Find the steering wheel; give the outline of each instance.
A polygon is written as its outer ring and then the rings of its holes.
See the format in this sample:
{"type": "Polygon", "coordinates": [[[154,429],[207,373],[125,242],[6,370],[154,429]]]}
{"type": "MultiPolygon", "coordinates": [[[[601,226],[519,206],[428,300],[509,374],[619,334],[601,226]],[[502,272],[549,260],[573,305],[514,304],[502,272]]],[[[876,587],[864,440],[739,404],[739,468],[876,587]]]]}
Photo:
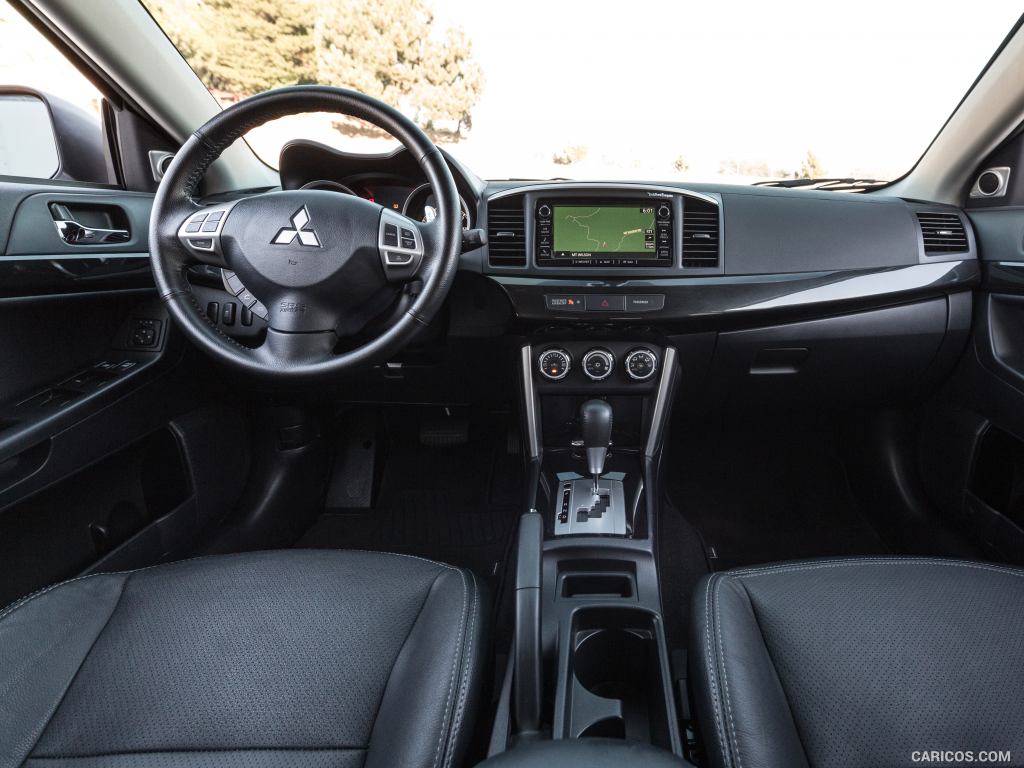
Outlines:
{"type": "Polygon", "coordinates": [[[230,106],[197,130],[175,155],[156,192],[150,224],[150,253],[157,288],[172,318],[196,346],[237,371],[266,378],[299,383],[333,376],[382,359],[404,346],[413,334],[432,320],[445,299],[458,266],[462,233],[459,198],[453,177],[441,153],[413,122],[388,105],[358,92],[325,86],[294,86],[262,93],[230,106]],[[437,217],[426,225],[364,199],[322,190],[271,191],[205,204],[196,198],[198,186],[208,168],[230,144],[252,128],[276,118],[304,112],[333,112],[366,120],[397,138],[417,160],[437,200],[437,217]],[[233,270],[251,294],[266,306],[268,325],[265,341],[257,348],[244,347],[223,333],[209,320],[190,290],[185,271],[197,263],[233,270]],[[340,342],[363,330],[369,321],[396,307],[385,328],[353,348],[337,352],[340,342]]]}

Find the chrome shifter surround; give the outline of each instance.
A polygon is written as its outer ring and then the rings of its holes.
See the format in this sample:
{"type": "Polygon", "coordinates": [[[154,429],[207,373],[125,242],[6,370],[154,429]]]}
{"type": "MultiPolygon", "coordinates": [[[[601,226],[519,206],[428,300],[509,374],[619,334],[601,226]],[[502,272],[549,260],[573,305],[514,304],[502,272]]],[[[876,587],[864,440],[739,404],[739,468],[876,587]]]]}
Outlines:
{"type": "Polygon", "coordinates": [[[627,535],[626,511],[623,484],[622,480],[611,480],[600,477],[596,495],[592,476],[560,481],[555,501],[555,535],[627,535]],[[599,516],[591,516],[583,511],[589,511],[602,502],[601,497],[607,497],[607,504],[599,516]]]}

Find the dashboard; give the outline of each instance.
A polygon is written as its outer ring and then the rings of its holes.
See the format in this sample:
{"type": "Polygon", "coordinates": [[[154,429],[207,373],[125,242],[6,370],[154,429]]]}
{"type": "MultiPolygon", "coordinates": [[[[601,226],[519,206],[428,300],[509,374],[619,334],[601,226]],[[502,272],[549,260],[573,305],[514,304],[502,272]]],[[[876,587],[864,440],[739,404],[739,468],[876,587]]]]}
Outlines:
{"type": "MultiPolygon", "coordinates": [[[[664,349],[677,348],[687,387],[701,388],[687,395],[707,404],[723,398],[748,403],[766,395],[775,403],[784,394],[804,403],[822,395],[836,400],[883,399],[911,393],[955,362],[970,326],[973,287],[980,282],[981,268],[971,222],[960,208],[873,194],[713,184],[513,180],[485,182],[445,153],[462,201],[464,226],[478,231],[465,241],[482,244],[464,250],[441,333],[452,337],[509,336],[530,340],[533,357],[527,366],[539,392],[595,395],[646,391],[658,383],[664,349]]],[[[315,184],[364,197],[423,221],[431,217],[431,194],[417,165],[403,149],[384,156],[350,155],[310,142],[294,142],[282,152],[281,175],[285,189],[315,184]]]]}
{"type": "MultiPolygon", "coordinates": [[[[1007,269],[985,261],[975,242],[976,214],[957,207],[873,194],[710,184],[517,180],[485,181],[444,152],[463,204],[464,225],[470,228],[447,306],[409,355],[421,363],[444,344],[483,345],[483,362],[445,380],[453,390],[486,375],[485,390],[507,383],[490,365],[501,346],[527,340],[535,353],[528,366],[540,392],[631,393],[659,386],[667,349],[678,349],[682,398],[704,409],[723,399],[749,404],[762,394],[776,404],[783,395],[802,402],[818,397],[879,400],[916,392],[929,380],[941,379],[963,350],[972,321],[973,293],[984,269],[1007,269]],[[647,368],[656,371],[648,381],[638,377],[647,368]]],[[[46,196],[59,193],[68,204],[81,197],[59,187],[45,195],[28,183],[11,196],[17,203],[0,264],[0,296],[83,293],[91,290],[147,290],[152,280],[145,248],[152,199],[148,195],[103,193],[121,208],[135,237],[131,242],[105,246],[103,259],[59,240],[46,196]]],[[[354,155],[299,140],[283,148],[279,172],[284,189],[318,186],[362,197],[421,220],[430,217],[430,191],[416,161],[404,150],[380,155],[354,155]]],[[[244,344],[259,344],[267,324],[259,301],[234,276],[213,269],[191,275],[196,298],[215,327],[244,344]]],[[[415,381],[412,364],[400,375],[409,379],[408,397],[420,397],[419,388],[441,385],[433,373],[415,381]]],[[[452,354],[450,359],[472,360],[470,355],[452,354]]]]}
{"type": "MultiPolygon", "coordinates": [[[[522,323],[565,322],[660,322],[668,330],[749,324],[780,316],[817,315],[863,305],[874,306],[972,287],[980,276],[971,222],[960,208],[884,196],[751,186],[633,182],[511,181],[484,182],[445,152],[459,191],[464,228],[478,228],[481,246],[462,253],[460,272],[480,274],[505,297],[514,318],[522,323]]],[[[381,155],[349,154],[311,141],[294,141],[281,150],[281,178],[284,189],[313,187],[357,195],[424,222],[434,217],[433,195],[417,163],[403,148],[381,155]]]]}

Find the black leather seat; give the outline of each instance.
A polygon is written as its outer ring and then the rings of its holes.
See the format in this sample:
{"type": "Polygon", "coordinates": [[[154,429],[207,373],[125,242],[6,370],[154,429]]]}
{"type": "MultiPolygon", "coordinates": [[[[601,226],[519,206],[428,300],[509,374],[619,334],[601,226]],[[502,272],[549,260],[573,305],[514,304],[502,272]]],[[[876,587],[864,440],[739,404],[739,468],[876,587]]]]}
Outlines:
{"type": "Polygon", "coordinates": [[[1024,571],[978,563],[922,559],[866,559],[790,563],[714,574],[702,582],[695,597],[691,641],[691,672],[696,706],[709,764],[717,768],[830,767],[856,768],[965,763],[956,753],[973,752],[978,763],[980,751],[1010,752],[1010,765],[1024,765],[1024,571]]]}
{"type": "Polygon", "coordinates": [[[420,766],[435,768],[459,764],[467,741],[482,657],[480,594],[471,573],[413,557],[344,551],[284,551],[202,558],[126,573],[96,575],[69,581],[20,601],[0,614],[0,766],[95,767],[240,766],[420,766]]]}

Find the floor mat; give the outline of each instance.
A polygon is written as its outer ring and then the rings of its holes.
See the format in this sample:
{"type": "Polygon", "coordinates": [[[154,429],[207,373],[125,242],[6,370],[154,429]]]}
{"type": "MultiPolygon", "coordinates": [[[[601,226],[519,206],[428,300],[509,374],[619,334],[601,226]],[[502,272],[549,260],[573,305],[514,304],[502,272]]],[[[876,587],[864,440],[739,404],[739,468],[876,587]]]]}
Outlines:
{"type": "Polygon", "coordinates": [[[844,468],[827,432],[788,424],[776,428],[704,430],[685,432],[686,437],[673,443],[666,470],[671,501],[700,534],[712,570],[794,559],[832,556],[889,554],[889,550],[860,512],[852,496],[844,468]]]}
{"type": "Polygon", "coordinates": [[[383,433],[388,438],[388,452],[375,504],[371,509],[328,508],[298,542],[298,547],[367,549],[411,554],[469,568],[487,581],[497,577],[507,553],[509,540],[521,510],[519,500],[523,483],[520,457],[506,452],[507,430],[501,421],[489,420],[471,424],[467,441],[460,445],[428,446],[421,444],[418,418],[405,411],[388,414],[383,433]]]}

